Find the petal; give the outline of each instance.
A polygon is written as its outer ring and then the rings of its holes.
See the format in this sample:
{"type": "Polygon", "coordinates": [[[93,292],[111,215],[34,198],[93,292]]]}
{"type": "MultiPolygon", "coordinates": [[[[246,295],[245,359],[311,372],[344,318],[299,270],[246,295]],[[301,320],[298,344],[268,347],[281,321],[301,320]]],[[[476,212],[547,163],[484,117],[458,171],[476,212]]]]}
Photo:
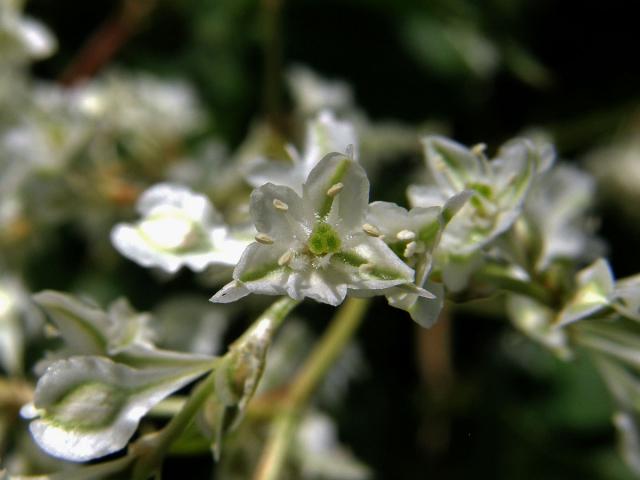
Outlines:
{"type": "Polygon", "coordinates": [[[349,122],[341,121],[337,120],[331,111],[323,111],[308,125],[303,162],[307,175],[325,155],[335,152],[342,153],[346,153],[348,146],[357,144],[357,139],[353,125],[349,122]]]}
{"type": "Polygon", "coordinates": [[[599,310],[609,305],[614,292],[614,278],[607,260],[599,259],[592,264],[578,273],[577,278],[578,285],[574,296],[559,314],[558,326],[563,326],[587,317],[595,313],[599,310]]]}
{"type": "Polygon", "coordinates": [[[226,285],[210,298],[210,301],[214,303],[230,303],[238,300],[250,294],[252,292],[245,286],[240,282],[234,280],[226,285]]]}
{"type": "Polygon", "coordinates": [[[424,138],[422,141],[427,164],[438,185],[459,192],[465,189],[468,182],[473,181],[477,179],[485,174],[484,166],[479,157],[464,146],[458,143],[441,136],[430,136],[424,138]]]}
{"type": "Polygon", "coordinates": [[[188,188],[181,185],[170,183],[161,183],[153,186],[144,192],[138,200],[136,207],[139,213],[144,216],[151,214],[157,208],[161,206],[173,206],[195,222],[207,224],[216,223],[222,223],[222,219],[220,215],[213,207],[207,196],[192,191],[188,188]]]}
{"type": "Polygon", "coordinates": [[[136,430],[140,419],[156,404],[164,398],[204,373],[211,368],[211,360],[196,366],[192,365],[186,368],[136,369],[116,363],[101,357],[74,357],[68,360],[60,360],[51,365],[40,379],[35,390],[34,403],[41,417],[31,422],[30,430],[37,443],[49,454],[73,461],[86,461],[112,453],[123,448],[136,430]]]}
{"type": "Polygon", "coordinates": [[[233,274],[234,279],[242,284],[244,288],[248,289],[250,292],[269,295],[280,295],[287,294],[287,285],[291,271],[289,267],[279,265],[278,261],[288,249],[288,245],[265,245],[258,243],[252,243],[245,251],[233,274]]]}
{"type": "Polygon", "coordinates": [[[370,237],[363,233],[353,235],[345,244],[345,248],[331,258],[331,264],[339,271],[348,276],[348,289],[353,290],[380,290],[407,283],[414,282],[414,271],[398,258],[388,246],[381,239],[370,237]]]}
{"type": "Polygon", "coordinates": [[[295,191],[287,187],[268,183],[252,191],[250,208],[252,218],[258,231],[283,241],[290,241],[295,238],[302,242],[306,241],[306,232],[303,227],[302,200],[295,191]]]}
{"type": "Polygon", "coordinates": [[[32,296],[35,302],[42,307],[56,326],[65,343],[75,354],[92,355],[102,355],[106,354],[109,342],[109,334],[113,326],[111,320],[106,313],[96,306],[87,302],[80,301],[72,296],[53,291],[43,291],[32,296]]]}
{"type": "Polygon", "coordinates": [[[311,269],[305,274],[298,274],[296,279],[297,281],[297,289],[304,297],[308,297],[316,301],[334,306],[336,306],[343,302],[347,293],[347,287],[344,276],[330,269],[322,270],[311,269]]]}
{"type": "Polygon", "coordinates": [[[449,189],[443,189],[439,187],[432,186],[410,185],[407,190],[407,196],[412,207],[425,207],[442,206],[446,201],[448,194],[454,194],[456,191],[449,189]]]}
{"type": "Polygon", "coordinates": [[[306,218],[312,221],[328,218],[331,212],[332,224],[342,231],[350,231],[359,230],[364,221],[366,210],[368,204],[369,184],[365,171],[357,162],[341,154],[331,154],[324,157],[311,172],[303,187],[303,200],[306,218]],[[334,195],[328,194],[330,188],[339,183],[343,185],[342,190],[334,195]]]}

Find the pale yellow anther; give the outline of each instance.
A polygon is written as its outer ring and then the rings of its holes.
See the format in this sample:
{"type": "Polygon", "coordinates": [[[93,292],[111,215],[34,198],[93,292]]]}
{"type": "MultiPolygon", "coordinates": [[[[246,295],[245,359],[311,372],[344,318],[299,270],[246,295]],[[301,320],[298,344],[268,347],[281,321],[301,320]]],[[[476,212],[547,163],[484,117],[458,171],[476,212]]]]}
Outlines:
{"type": "Polygon", "coordinates": [[[330,187],[327,191],[326,194],[327,196],[332,197],[336,196],[337,194],[341,192],[344,187],[343,183],[339,182],[330,187]]]}
{"type": "Polygon", "coordinates": [[[396,235],[397,239],[403,241],[409,241],[414,240],[416,236],[415,232],[409,230],[405,230],[407,229],[399,231],[396,235]]]}
{"type": "Polygon", "coordinates": [[[276,209],[285,212],[283,211],[288,211],[289,206],[288,205],[288,204],[277,198],[273,200],[273,205],[276,209]]]}
{"type": "Polygon", "coordinates": [[[289,263],[293,258],[293,252],[292,250],[288,250],[278,258],[278,265],[280,266],[284,266],[289,264],[289,263]]]}
{"type": "Polygon", "coordinates": [[[471,153],[477,156],[479,156],[483,155],[487,147],[488,146],[484,143],[478,143],[471,148],[471,153]]]}
{"type": "Polygon", "coordinates": [[[380,233],[379,229],[372,225],[367,223],[366,223],[362,225],[362,230],[368,235],[374,237],[380,237],[381,235],[381,231],[380,233]]]}
{"type": "Polygon", "coordinates": [[[267,234],[261,232],[255,235],[255,240],[261,244],[270,245],[274,243],[274,239],[270,236],[267,234]]]}
{"type": "Polygon", "coordinates": [[[408,258],[412,256],[416,253],[417,245],[418,244],[414,241],[410,241],[406,246],[404,251],[404,255],[407,259],[408,258]]]}

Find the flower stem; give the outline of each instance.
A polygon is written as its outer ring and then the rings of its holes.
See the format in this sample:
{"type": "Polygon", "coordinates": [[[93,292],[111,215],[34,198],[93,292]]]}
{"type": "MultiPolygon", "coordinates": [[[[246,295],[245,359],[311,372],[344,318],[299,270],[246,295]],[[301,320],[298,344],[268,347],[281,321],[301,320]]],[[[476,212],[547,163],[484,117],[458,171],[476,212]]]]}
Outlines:
{"type": "MultiPolygon", "coordinates": [[[[170,447],[188,426],[207,399],[214,390],[216,379],[216,367],[213,371],[197,386],[179,411],[162,430],[153,434],[143,437],[138,441],[136,447],[142,450],[140,457],[134,468],[133,478],[137,480],[145,480],[159,468],[163,458],[170,447]]],[[[280,299],[272,304],[252,325],[240,338],[238,342],[258,328],[268,330],[268,334],[273,335],[289,313],[300,302],[286,297],[280,299]]]]}
{"type": "Polygon", "coordinates": [[[315,392],[328,371],[337,359],[363,320],[369,301],[350,297],[338,311],[327,330],[295,378],[283,402],[280,413],[274,421],[273,427],[254,476],[254,480],[279,480],[291,444],[304,409],[315,392]]]}

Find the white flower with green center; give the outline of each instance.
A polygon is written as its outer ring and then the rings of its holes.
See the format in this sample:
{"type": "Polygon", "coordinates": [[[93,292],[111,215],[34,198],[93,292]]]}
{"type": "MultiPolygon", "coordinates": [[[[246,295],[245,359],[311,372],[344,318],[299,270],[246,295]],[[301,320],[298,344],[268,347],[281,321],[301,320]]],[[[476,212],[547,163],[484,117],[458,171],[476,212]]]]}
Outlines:
{"type": "Polygon", "coordinates": [[[365,219],[368,203],[369,182],[362,167],[352,159],[340,154],[330,154],[320,161],[310,174],[302,189],[302,198],[290,187],[267,184],[253,191],[251,199],[251,214],[257,229],[256,241],[247,248],[234,271],[234,280],[212,297],[213,302],[232,302],[250,293],[274,295],[287,295],[295,299],[309,297],[317,301],[334,305],[341,304],[348,292],[361,296],[373,295],[399,285],[411,286],[414,279],[414,271],[398,258],[388,246],[369,229],[365,219]]]}
{"type": "Polygon", "coordinates": [[[255,187],[259,187],[267,183],[271,183],[290,187],[298,193],[302,193],[302,186],[312,170],[323,157],[332,152],[339,152],[344,153],[358,143],[354,127],[348,122],[337,120],[330,111],[323,111],[312,121],[308,122],[304,152],[301,156],[293,146],[289,146],[288,151],[293,163],[268,161],[261,159],[253,165],[247,177],[248,182],[255,187]]]}
{"type": "Polygon", "coordinates": [[[535,173],[549,167],[553,153],[546,145],[539,146],[525,139],[512,141],[502,147],[493,161],[489,162],[483,152],[483,145],[468,149],[462,145],[442,137],[427,137],[423,140],[427,165],[436,185],[422,186],[410,186],[408,193],[411,205],[424,207],[441,206],[449,197],[470,189],[474,194],[461,211],[451,222],[443,234],[441,248],[456,255],[468,255],[479,249],[508,229],[519,215],[535,173]]]}
{"type": "Polygon", "coordinates": [[[149,188],[138,200],[137,209],[143,218],[135,224],[119,224],[113,230],[111,236],[113,244],[120,253],[141,265],[147,267],[158,267],[172,274],[184,265],[195,271],[202,271],[210,265],[235,266],[244,249],[250,242],[249,237],[242,234],[232,234],[223,222],[221,217],[204,195],[194,193],[185,187],[167,183],[162,183],[149,188]]]}

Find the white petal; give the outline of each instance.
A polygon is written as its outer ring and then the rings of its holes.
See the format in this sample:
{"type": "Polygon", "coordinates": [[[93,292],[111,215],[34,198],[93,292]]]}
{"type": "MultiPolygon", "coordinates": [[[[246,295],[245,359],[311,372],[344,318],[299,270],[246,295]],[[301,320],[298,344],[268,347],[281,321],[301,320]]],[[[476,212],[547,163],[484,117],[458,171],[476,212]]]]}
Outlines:
{"type": "Polygon", "coordinates": [[[226,285],[210,298],[210,301],[214,303],[230,303],[238,300],[250,294],[251,292],[245,285],[240,282],[234,280],[226,285]]]}
{"type": "Polygon", "coordinates": [[[353,125],[349,122],[336,120],[332,112],[325,110],[319,114],[317,118],[310,122],[308,128],[303,161],[307,175],[325,155],[336,152],[345,154],[349,145],[357,145],[357,139],[353,125]]]}
{"type": "Polygon", "coordinates": [[[141,215],[150,215],[158,206],[170,206],[182,211],[184,215],[196,222],[207,224],[214,223],[223,223],[220,214],[215,210],[206,196],[192,191],[188,188],[181,185],[170,183],[161,183],[153,186],[144,192],[138,200],[136,207],[141,215]]]}
{"type": "Polygon", "coordinates": [[[443,137],[437,136],[429,136],[422,140],[426,159],[428,166],[438,185],[459,192],[465,189],[468,182],[476,179],[484,174],[484,170],[483,165],[479,158],[463,145],[443,137]]]}
{"type": "Polygon", "coordinates": [[[102,355],[106,354],[109,341],[108,333],[112,330],[112,322],[106,313],[96,306],[79,300],[69,295],[53,291],[44,291],[34,295],[33,298],[47,313],[56,326],[66,344],[75,354],[86,355],[102,355]]]}
{"type": "Polygon", "coordinates": [[[306,232],[303,227],[302,199],[290,188],[268,183],[252,191],[251,197],[251,215],[258,231],[266,234],[275,239],[279,239],[290,242],[292,238],[296,238],[300,241],[306,241],[306,232]],[[276,206],[277,202],[283,202],[287,207],[286,211],[276,206]]]}
{"type": "Polygon", "coordinates": [[[331,154],[324,157],[311,172],[303,187],[303,200],[306,218],[314,221],[321,218],[327,218],[331,214],[332,219],[331,223],[342,231],[357,231],[363,223],[368,203],[369,187],[369,182],[363,168],[355,161],[343,155],[337,154],[331,154]],[[330,188],[339,183],[344,186],[336,196],[326,195],[330,188]]]}
{"type": "Polygon", "coordinates": [[[573,297],[570,301],[563,309],[559,316],[558,326],[563,326],[572,323],[588,316],[596,312],[610,303],[614,292],[614,279],[609,265],[607,261],[603,259],[598,259],[591,265],[579,272],[577,276],[578,287],[573,297]]]}
{"type": "Polygon", "coordinates": [[[136,430],[139,420],[156,404],[168,395],[182,387],[211,368],[210,364],[203,364],[197,367],[140,370],[121,365],[100,357],[75,357],[68,360],[61,360],[51,365],[36,386],[34,403],[41,416],[30,424],[30,430],[36,441],[49,454],[73,461],[86,461],[112,453],[123,448],[136,430]]]}

